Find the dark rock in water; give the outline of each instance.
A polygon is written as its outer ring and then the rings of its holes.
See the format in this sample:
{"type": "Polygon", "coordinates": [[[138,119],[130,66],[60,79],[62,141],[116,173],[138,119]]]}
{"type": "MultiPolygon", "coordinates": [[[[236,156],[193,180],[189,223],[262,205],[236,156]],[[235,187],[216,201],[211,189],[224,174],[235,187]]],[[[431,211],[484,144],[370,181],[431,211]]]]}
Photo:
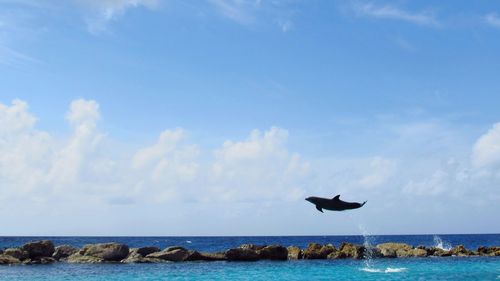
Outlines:
{"type": "Polygon", "coordinates": [[[40,241],[36,241],[28,243],[22,246],[21,249],[26,252],[27,252],[30,259],[35,259],[39,257],[52,257],[53,254],[55,250],[54,244],[51,241],[47,240],[44,240],[40,241]]]}
{"type": "Polygon", "coordinates": [[[378,248],[371,246],[369,247],[365,247],[363,255],[363,258],[367,259],[378,258],[382,258],[383,256],[379,248],[378,248]]]}
{"type": "Polygon", "coordinates": [[[377,247],[380,251],[383,257],[391,258],[398,257],[411,257],[413,254],[413,250],[412,246],[409,245],[404,243],[383,243],[378,245],[377,246],[377,247]]]}
{"type": "Polygon", "coordinates": [[[428,250],[428,254],[433,256],[442,257],[451,256],[451,255],[450,251],[446,250],[444,250],[440,248],[433,247],[428,250]]]}
{"type": "Polygon", "coordinates": [[[365,247],[360,245],[355,245],[351,243],[344,243],[346,242],[342,243],[338,251],[335,251],[328,255],[329,260],[330,259],[340,259],[349,258],[360,259],[364,258],[365,247]]]}
{"type": "Polygon", "coordinates": [[[1,254],[0,255],[0,265],[3,265],[18,264],[22,262],[18,259],[9,255],[1,254]]]}
{"type": "Polygon", "coordinates": [[[288,259],[293,260],[302,259],[303,256],[302,251],[299,247],[295,246],[289,246],[288,248],[287,246],[288,255],[288,259]]]}
{"type": "Polygon", "coordinates": [[[38,258],[31,259],[27,259],[23,261],[23,264],[31,265],[34,264],[50,264],[56,262],[56,259],[55,259],[51,257],[36,257],[38,258]]]}
{"type": "Polygon", "coordinates": [[[225,256],[228,261],[255,261],[259,260],[259,254],[254,250],[247,248],[233,248],[235,249],[230,249],[225,252],[225,256]]]}
{"type": "Polygon", "coordinates": [[[150,258],[176,262],[184,261],[189,257],[190,253],[189,251],[184,248],[180,247],[178,248],[168,248],[162,251],[149,254],[145,257],[150,258]]]}
{"type": "Polygon", "coordinates": [[[449,251],[450,254],[454,256],[470,256],[475,254],[472,251],[468,250],[462,245],[458,245],[449,251]]]}
{"type": "Polygon", "coordinates": [[[140,247],[142,248],[137,248],[136,252],[140,255],[144,257],[152,253],[159,252],[161,251],[161,249],[157,247],[140,247]]]}
{"type": "Polygon", "coordinates": [[[256,251],[263,249],[265,246],[266,248],[266,246],[250,244],[243,244],[239,246],[239,248],[244,249],[248,249],[256,251]]]}
{"type": "Polygon", "coordinates": [[[163,250],[164,251],[168,252],[169,251],[178,250],[182,250],[187,251],[187,249],[181,246],[170,246],[163,250]]]}
{"type": "Polygon", "coordinates": [[[328,255],[335,251],[336,250],[334,246],[330,244],[324,245],[323,245],[316,243],[310,243],[307,248],[303,250],[303,258],[306,259],[326,259],[328,255]]]}
{"type": "Polygon", "coordinates": [[[59,260],[63,258],[66,258],[78,252],[78,249],[73,247],[69,245],[63,245],[55,247],[55,250],[52,256],[54,259],[59,260]]]}
{"type": "MultiPolygon", "coordinates": [[[[165,260],[158,259],[154,258],[148,258],[141,254],[139,252],[141,248],[134,248],[130,249],[129,254],[126,259],[124,259],[120,262],[125,263],[156,263],[165,262],[165,260]]],[[[145,252],[150,252],[151,248],[150,250],[146,250],[145,252]]],[[[153,248],[155,247],[150,247],[153,248]]]]}
{"type": "Polygon", "coordinates": [[[99,258],[105,261],[120,261],[126,258],[129,253],[129,249],[127,245],[116,243],[101,243],[99,244],[93,244],[85,245],[78,253],[83,256],[99,258]]]}
{"type": "Polygon", "coordinates": [[[226,260],[224,253],[206,253],[194,251],[191,251],[189,255],[186,259],[186,261],[219,261],[226,260]]]}
{"type": "Polygon", "coordinates": [[[65,261],[69,263],[101,263],[105,262],[105,260],[101,258],[92,256],[87,256],[83,255],[78,252],[66,258],[65,261]]]}
{"type": "Polygon", "coordinates": [[[279,245],[269,245],[257,250],[257,252],[260,257],[260,259],[273,260],[287,260],[288,258],[288,252],[287,248],[284,247],[279,245]]]}
{"type": "Polygon", "coordinates": [[[3,253],[3,249],[0,249],[0,255],[4,254],[3,253]]]}
{"type": "Polygon", "coordinates": [[[21,261],[26,259],[29,258],[29,254],[25,251],[19,248],[7,248],[9,249],[5,249],[3,254],[9,256],[13,257],[21,261]]]}
{"type": "Polygon", "coordinates": [[[486,256],[500,256],[500,247],[488,247],[480,246],[477,251],[479,255],[486,256]]]}

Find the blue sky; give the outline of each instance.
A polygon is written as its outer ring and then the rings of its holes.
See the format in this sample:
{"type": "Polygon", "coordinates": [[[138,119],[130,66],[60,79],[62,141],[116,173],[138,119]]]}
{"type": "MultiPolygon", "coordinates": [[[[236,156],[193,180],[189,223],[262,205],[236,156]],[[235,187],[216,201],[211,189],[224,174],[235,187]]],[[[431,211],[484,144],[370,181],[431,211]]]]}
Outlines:
{"type": "Polygon", "coordinates": [[[10,225],[0,235],[240,235],[399,233],[465,233],[500,232],[499,226],[492,223],[500,211],[500,113],[500,85],[497,68],[500,63],[500,4],[493,1],[384,1],[218,0],[196,1],[158,0],[80,0],[64,1],[0,0],[0,219],[10,225]],[[320,214],[303,199],[310,195],[332,197],[340,192],[345,200],[370,202],[355,212],[320,214]],[[21,203],[31,208],[19,210],[21,203]]]}

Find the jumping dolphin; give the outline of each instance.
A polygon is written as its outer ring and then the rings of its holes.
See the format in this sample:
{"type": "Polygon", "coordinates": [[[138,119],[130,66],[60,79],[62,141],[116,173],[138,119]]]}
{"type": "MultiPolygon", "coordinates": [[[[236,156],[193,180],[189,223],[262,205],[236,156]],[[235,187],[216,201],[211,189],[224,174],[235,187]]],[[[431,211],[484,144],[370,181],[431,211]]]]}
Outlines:
{"type": "Polygon", "coordinates": [[[304,200],[308,201],[316,205],[316,209],[321,212],[323,212],[323,210],[322,209],[334,211],[341,211],[351,209],[356,209],[362,207],[367,201],[362,202],[364,203],[350,202],[346,202],[339,199],[340,195],[336,195],[335,197],[331,199],[316,197],[309,197],[304,200]]]}

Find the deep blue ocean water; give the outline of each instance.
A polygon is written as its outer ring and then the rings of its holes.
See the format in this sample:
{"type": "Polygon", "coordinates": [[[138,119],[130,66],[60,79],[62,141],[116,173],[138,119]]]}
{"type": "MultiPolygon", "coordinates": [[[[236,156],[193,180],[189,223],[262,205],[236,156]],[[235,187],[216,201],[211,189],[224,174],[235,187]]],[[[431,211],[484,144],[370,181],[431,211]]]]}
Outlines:
{"type": "MultiPolygon", "coordinates": [[[[500,257],[470,257],[464,258],[456,257],[438,258],[423,258],[356,260],[319,260],[239,262],[196,262],[153,264],[69,264],[0,266],[0,280],[104,280],[108,281],[119,280],[283,280],[500,280],[500,257]]],[[[31,240],[50,239],[56,244],[69,244],[80,247],[85,244],[114,241],[124,243],[132,247],[155,245],[162,248],[174,245],[179,245],[202,251],[219,251],[245,243],[293,245],[304,247],[310,242],[331,243],[337,246],[342,242],[367,243],[374,245],[385,242],[402,242],[415,245],[451,247],[461,244],[474,249],[480,246],[500,246],[500,234],[481,234],[479,235],[399,235],[377,236],[293,236],[251,237],[0,237],[0,248],[18,246],[31,240]]]]}

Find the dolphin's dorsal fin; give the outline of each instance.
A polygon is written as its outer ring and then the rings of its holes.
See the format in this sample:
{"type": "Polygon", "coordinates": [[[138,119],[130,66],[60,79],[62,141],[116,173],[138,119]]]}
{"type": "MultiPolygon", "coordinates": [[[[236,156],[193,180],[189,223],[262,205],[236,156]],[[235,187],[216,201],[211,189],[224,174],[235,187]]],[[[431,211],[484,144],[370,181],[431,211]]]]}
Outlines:
{"type": "Polygon", "coordinates": [[[337,195],[333,198],[331,199],[334,200],[340,200],[339,196],[340,198],[340,195],[341,194],[337,195]]]}

